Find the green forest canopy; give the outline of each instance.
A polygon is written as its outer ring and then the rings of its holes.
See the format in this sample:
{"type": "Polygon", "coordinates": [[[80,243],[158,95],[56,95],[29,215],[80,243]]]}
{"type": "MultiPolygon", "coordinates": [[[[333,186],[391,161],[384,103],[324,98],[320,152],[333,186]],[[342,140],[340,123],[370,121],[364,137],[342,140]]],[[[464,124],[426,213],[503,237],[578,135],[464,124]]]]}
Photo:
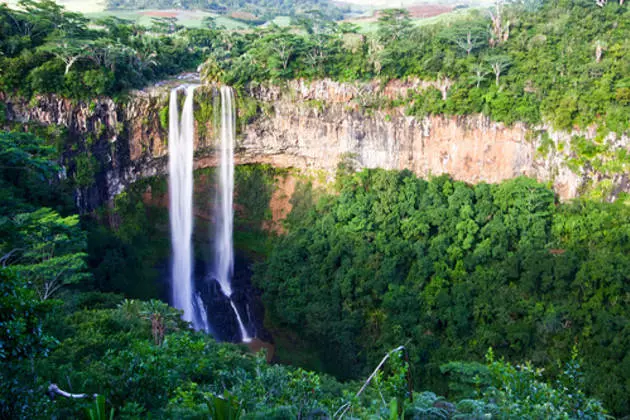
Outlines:
{"type": "Polygon", "coordinates": [[[366,170],[338,178],[339,194],[322,196],[318,201],[310,202],[311,194],[298,195],[288,222],[288,234],[280,239],[267,260],[255,270],[254,283],[262,289],[269,323],[279,329],[297,331],[317,352],[325,370],[342,378],[356,378],[366,374],[386,350],[404,342],[408,347],[417,385],[443,393],[447,391],[439,367],[448,361],[469,358],[481,360],[489,346],[508,361],[530,360],[550,372],[558,372],[557,360],[567,360],[574,344],[588,361],[585,367],[587,388],[604,400],[606,405],[618,413],[629,412],[630,347],[630,208],[626,203],[604,204],[578,200],[567,204],[558,204],[551,189],[525,177],[495,185],[481,184],[470,186],[443,176],[426,182],[405,171],[366,170]]]}

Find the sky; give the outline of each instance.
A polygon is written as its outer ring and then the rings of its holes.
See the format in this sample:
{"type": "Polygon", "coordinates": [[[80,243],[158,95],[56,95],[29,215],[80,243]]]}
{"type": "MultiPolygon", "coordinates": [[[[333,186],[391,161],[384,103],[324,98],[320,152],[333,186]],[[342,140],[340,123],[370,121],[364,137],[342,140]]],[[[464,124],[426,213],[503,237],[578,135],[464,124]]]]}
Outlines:
{"type": "MultiPolygon", "coordinates": [[[[86,13],[102,11],[104,7],[105,0],[56,0],[57,3],[63,5],[69,10],[86,13]]],[[[17,5],[18,0],[0,0],[0,2],[8,3],[11,6],[17,5]]]]}

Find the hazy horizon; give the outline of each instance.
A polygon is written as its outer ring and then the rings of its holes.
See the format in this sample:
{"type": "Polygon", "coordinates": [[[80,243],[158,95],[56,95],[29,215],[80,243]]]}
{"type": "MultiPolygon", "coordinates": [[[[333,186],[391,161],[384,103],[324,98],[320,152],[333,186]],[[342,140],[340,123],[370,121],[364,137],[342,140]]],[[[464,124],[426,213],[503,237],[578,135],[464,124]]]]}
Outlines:
{"type": "MultiPolygon", "coordinates": [[[[392,2],[391,0],[343,0],[339,1],[333,1],[333,3],[341,3],[352,4],[367,7],[378,7],[376,8],[408,6],[415,4],[473,4],[488,3],[493,0],[396,0],[392,2]]],[[[54,0],[59,4],[64,5],[67,9],[86,13],[103,11],[105,7],[105,0],[54,0]]],[[[19,0],[0,0],[0,1],[15,7],[19,0]]]]}

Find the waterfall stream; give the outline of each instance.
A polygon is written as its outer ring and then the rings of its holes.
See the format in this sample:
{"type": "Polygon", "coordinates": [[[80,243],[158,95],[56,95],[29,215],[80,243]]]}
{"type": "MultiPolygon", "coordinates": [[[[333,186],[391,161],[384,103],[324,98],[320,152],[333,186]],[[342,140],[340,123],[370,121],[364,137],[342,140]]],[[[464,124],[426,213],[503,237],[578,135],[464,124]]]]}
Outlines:
{"type": "Polygon", "coordinates": [[[172,283],[172,301],[174,306],[184,312],[183,319],[190,322],[194,322],[192,268],[193,264],[192,243],[193,217],[192,199],[193,193],[193,152],[194,146],[193,137],[194,133],[193,100],[195,86],[188,86],[186,90],[186,97],[180,122],[178,104],[178,93],[181,88],[173,89],[170,94],[169,111],[169,193],[170,201],[169,210],[172,246],[172,264],[171,269],[172,283]]]}
{"type": "Polygon", "coordinates": [[[214,242],[215,258],[214,275],[224,295],[229,299],[240,329],[242,341],[247,342],[251,341],[237,308],[232,299],[233,292],[231,282],[234,270],[233,227],[234,160],[235,114],[234,98],[232,89],[224,86],[220,88],[221,102],[220,141],[218,145],[220,154],[218,177],[218,185],[215,204],[215,220],[216,224],[214,242]]]}

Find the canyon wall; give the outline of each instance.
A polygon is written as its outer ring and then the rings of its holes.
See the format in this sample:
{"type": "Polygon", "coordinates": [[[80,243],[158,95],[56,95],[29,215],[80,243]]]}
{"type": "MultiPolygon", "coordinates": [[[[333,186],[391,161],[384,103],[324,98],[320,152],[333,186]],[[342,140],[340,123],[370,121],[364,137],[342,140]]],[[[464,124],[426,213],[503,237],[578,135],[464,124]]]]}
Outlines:
{"type": "MultiPolygon", "coordinates": [[[[293,81],[284,86],[258,86],[247,91],[248,100],[254,100],[263,111],[246,123],[240,121],[236,157],[237,163],[263,163],[321,173],[332,179],[339,163],[343,162],[357,169],[363,168],[408,169],[422,177],[448,173],[456,179],[471,183],[496,182],[523,175],[551,184],[562,199],[572,198],[602,185],[602,198],[612,200],[621,192],[630,190],[627,165],[623,161],[607,166],[621,153],[630,152],[630,138],[611,135],[599,140],[595,129],[571,133],[555,131],[546,126],[528,127],[523,124],[506,126],[479,115],[455,117],[431,116],[420,118],[405,115],[404,107],[388,106],[386,101],[403,98],[411,91],[431,84],[419,81],[394,81],[384,86],[378,83],[346,84],[324,80],[315,82],[293,81]],[[580,157],[575,138],[598,145],[599,153],[586,159],[580,157]]],[[[84,151],[94,155],[100,164],[95,185],[77,192],[77,202],[82,209],[89,210],[112,198],[138,179],[166,173],[167,167],[167,129],[164,118],[169,85],[132,93],[127,100],[117,103],[108,98],[80,104],[53,96],[38,97],[28,102],[0,94],[0,100],[5,103],[6,118],[14,124],[54,124],[66,127],[72,140],[65,153],[68,163],[72,155],[84,151]]],[[[199,113],[212,104],[212,89],[208,87],[199,92],[196,105],[198,138],[195,147],[195,167],[200,168],[214,166],[212,122],[199,113]]]]}
{"type": "Polygon", "coordinates": [[[345,160],[356,168],[408,169],[422,177],[449,173],[455,179],[471,183],[486,182],[493,183],[523,175],[550,183],[562,199],[571,199],[596,186],[605,186],[605,198],[613,199],[621,192],[630,190],[627,163],[616,160],[620,151],[630,151],[630,138],[626,135],[620,137],[610,134],[596,143],[597,131],[594,127],[584,131],[564,132],[556,131],[545,125],[531,127],[517,123],[510,127],[480,115],[451,117],[429,116],[422,118],[407,116],[402,107],[375,107],[370,104],[405,98],[409,92],[432,84],[415,80],[407,82],[395,81],[383,86],[376,82],[368,84],[346,84],[329,81],[310,82],[294,81],[284,88],[260,87],[250,91],[251,95],[273,106],[274,114],[248,125],[241,142],[244,151],[259,158],[266,156],[269,162],[282,166],[321,169],[332,173],[340,161],[345,160]],[[600,146],[599,153],[589,159],[579,159],[575,138],[600,146]],[[612,171],[604,164],[613,161],[621,166],[612,171]]]}

